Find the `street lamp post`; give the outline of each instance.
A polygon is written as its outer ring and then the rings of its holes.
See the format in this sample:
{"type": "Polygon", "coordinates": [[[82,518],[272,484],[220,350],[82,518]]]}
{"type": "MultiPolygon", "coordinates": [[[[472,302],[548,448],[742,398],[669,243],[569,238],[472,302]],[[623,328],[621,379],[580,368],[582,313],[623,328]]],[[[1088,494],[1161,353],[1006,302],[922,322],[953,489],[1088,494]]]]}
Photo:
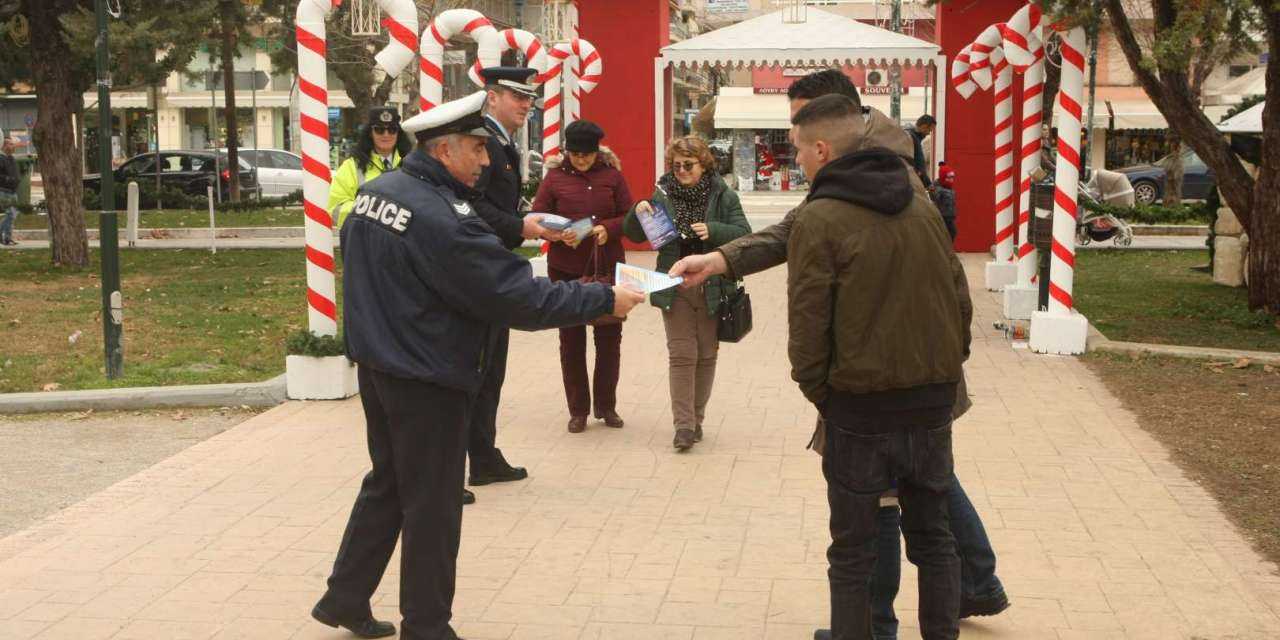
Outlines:
{"type": "Polygon", "coordinates": [[[99,121],[99,147],[100,183],[102,208],[99,213],[102,309],[106,376],[111,379],[123,376],[122,329],[122,298],[120,288],[120,279],[117,217],[114,206],[114,177],[112,165],[111,126],[109,53],[106,0],[95,0],[97,27],[96,51],[99,121]]]}

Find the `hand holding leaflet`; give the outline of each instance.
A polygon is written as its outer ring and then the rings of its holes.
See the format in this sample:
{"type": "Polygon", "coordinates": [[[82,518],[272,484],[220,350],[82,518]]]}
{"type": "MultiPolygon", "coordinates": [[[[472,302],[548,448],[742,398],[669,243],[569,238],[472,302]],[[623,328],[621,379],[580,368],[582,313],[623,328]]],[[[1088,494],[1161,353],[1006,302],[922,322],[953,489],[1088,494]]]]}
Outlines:
{"type": "Polygon", "coordinates": [[[647,238],[655,251],[679,237],[674,224],[663,206],[657,202],[642,201],[636,205],[635,213],[647,238]]]}
{"type": "Polygon", "coordinates": [[[680,277],[674,277],[661,273],[622,263],[617,263],[615,269],[615,284],[648,294],[676,286],[684,279],[680,277]]]}

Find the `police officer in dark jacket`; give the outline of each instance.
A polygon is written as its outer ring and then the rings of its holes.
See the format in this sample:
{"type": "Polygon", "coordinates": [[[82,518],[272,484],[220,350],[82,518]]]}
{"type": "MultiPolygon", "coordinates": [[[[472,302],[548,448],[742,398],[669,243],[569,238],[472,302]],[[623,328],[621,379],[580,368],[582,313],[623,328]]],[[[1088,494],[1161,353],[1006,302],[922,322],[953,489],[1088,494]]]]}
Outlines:
{"type": "Polygon", "coordinates": [[[396,634],[395,626],[372,617],[370,601],[400,537],[402,544],[400,599],[403,638],[415,640],[456,640],[450,622],[460,535],[466,434],[492,334],[512,326],[535,329],[574,325],[611,313],[622,317],[644,296],[625,289],[534,279],[528,262],[504,248],[472,205],[479,194],[472,188],[488,160],[481,112],[484,94],[479,92],[403,122],[406,131],[417,132],[418,146],[404,161],[400,169],[363,186],[341,231],[344,254],[344,329],[348,356],[359,365],[359,377],[372,469],[365,477],[340,546],[326,593],[311,612],[314,618],[331,626],[341,626],[366,639],[396,634]]]}
{"type": "MultiPolygon", "coordinates": [[[[483,195],[475,204],[476,212],[493,230],[506,248],[513,249],[521,245],[523,241],[551,235],[538,224],[538,216],[521,216],[520,204],[522,182],[520,153],[513,136],[524,125],[537,96],[533,81],[536,70],[524,67],[491,67],[481,70],[487,86],[484,125],[491,135],[486,142],[490,161],[476,188],[483,195]]],[[[524,468],[511,466],[496,445],[496,419],[505,372],[510,333],[499,328],[492,336],[484,378],[472,419],[468,442],[471,467],[470,485],[479,485],[520,480],[529,476],[524,468]]],[[[468,494],[468,503],[475,498],[468,494]]]]}

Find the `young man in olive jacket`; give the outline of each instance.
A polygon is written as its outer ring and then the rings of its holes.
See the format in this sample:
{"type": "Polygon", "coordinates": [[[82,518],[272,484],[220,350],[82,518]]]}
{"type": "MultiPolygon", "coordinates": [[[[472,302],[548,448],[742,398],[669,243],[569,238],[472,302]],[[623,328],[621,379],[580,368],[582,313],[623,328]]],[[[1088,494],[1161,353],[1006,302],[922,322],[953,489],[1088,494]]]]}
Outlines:
{"type": "Polygon", "coordinates": [[[801,167],[813,178],[810,193],[797,215],[788,244],[789,353],[793,377],[827,422],[822,470],[828,482],[832,542],[828,552],[833,639],[871,639],[870,579],[875,558],[876,517],[882,493],[897,486],[908,558],[919,568],[921,633],[926,640],[957,639],[960,602],[960,562],[948,523],[947,491],[952,479],[951,413],[969,344],[968,290],[956,282],[959,266],[943,226],[922,188],[918,193],[902,160],[868,132],[860,106],[844,96],[830,95],[813,100],[793,115],[791,135],[801,167]]]}
{"type": "MultiPolygon", "coordinates": [[[[959,546],[962,563],[962,591],[961,618],[998,614],[1010,605],[996,571],[996,558],[980,518],[958,480],[954,478],[948,492],[951,528],[959,546]]],[[[684,258],[671,269],[671,274],[682,275],[694,285],[713,275],[721,274],[741,278],[788,262],[788,242],[800,206],[787,214],[781,222],[733,241],[708,254],[684,258]]],[[[894,640],[898,625],[892,606],[898,589],[900,544],[898,533],[899,516],[896,508],[887,507],[880,510],[880,532],[875,577],[872,582],[875,640],[894,640]]],[[[833,69],[813,73],[793,83],[788,94],[793,114],[813,99],[834,93],[858,101],[857,90],[842,72],[833,69]]],[[[913,156],[910,140],[893,122],[877,111],[864,109],[863,117],[869,127],[869,132],[899,155],[907,165],[913,156]]],[[[957,418],[964,414],[971,405],[962,378],[952,413],[957,418]]],[[[965,285],[962,271],[957,270],[957,287],[965,285]]],[[[818,437],[814,448],[821,453],[823,442],[818,437]]],[[[824,629],[815,638],[831,638],[824,629]]]]}

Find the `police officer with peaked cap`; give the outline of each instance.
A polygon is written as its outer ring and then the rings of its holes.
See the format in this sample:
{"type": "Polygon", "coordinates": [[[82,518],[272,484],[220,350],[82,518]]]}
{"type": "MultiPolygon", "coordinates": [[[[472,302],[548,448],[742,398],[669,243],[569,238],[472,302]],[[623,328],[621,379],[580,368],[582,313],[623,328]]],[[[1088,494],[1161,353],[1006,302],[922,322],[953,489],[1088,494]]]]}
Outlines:
{"type": "Polygon", "coordinates": [[[397,170],[363,186],[341,231],[344,260],[343,323],[348,357],[357,363],[372,469],[365,477],[350,516],[325,593],[311,613],[321,623],[346,628],[364,639],[395,635],[395,626],[372,617],[370,602],[399,538],[402,542],[399,595],[403,638],[414,640],[454,640],[450,622],[461,525],[466,433],[492,335],[511,326],[538,329],[580,324],[608,313],[623,316],[644,297],[630,290],[597,284],[557,283],[532,276],[530,263],[506,249],[475,211],[475,184],[488,160],[481,108],[485,95],[480,92],[404,121],[405,130],[416,133],[418,144],[397,170]]]}
{"type": "MultiPolygon", "coordinates": [[[[486,221],[507,248],[512,249],[521,245],[524,240],[542,237],[552,238],[549,232],[537,224],[538,216],[522,216],[520,210],[522,180],[520,152],[514,140],[515,132],[523,126],[537,98],[537,85],[532,84],[537,71],[526,67],[488,67],[480,72],[486,83],[484,127],[491,133],[486,145],[490,160],[476,187],[483,195],[475,204],[477,214],[486,221]]],[[[484,379],[472,418],[468,447],[471,465],[469,484],[479,485],[520,480],[528,476],[524,468],[511,466],[496,445],[496,421],[501,390],[504,381],[509,339],[508,331],[498,329],[492,337],[484,379]]],[[[475,498],[468,493],[468,501],[475,498]]]]}

